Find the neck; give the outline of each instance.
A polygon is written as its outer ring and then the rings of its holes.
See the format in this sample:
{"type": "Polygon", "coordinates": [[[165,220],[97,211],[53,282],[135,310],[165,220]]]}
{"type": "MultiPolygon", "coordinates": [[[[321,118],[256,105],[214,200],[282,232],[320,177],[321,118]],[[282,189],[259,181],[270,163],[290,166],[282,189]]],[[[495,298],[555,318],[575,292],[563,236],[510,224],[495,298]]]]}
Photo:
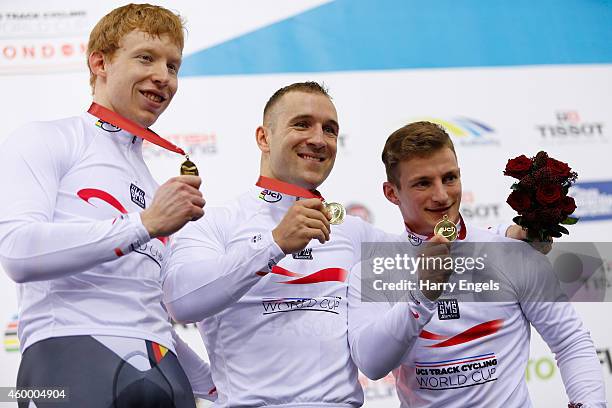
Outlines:
{"type": "Polygon", "coordinates": [[[266,177],[272,179],[274,179],[286,183],[290,184],[312,191],[316,190],[318,186],[314,186],[301,180],[293,180],[282,177],[277,177],[271,170],[268,166],[263,166],[263,158],[262,161],[262,166],[260,166],[260,176],[266,177]]]}

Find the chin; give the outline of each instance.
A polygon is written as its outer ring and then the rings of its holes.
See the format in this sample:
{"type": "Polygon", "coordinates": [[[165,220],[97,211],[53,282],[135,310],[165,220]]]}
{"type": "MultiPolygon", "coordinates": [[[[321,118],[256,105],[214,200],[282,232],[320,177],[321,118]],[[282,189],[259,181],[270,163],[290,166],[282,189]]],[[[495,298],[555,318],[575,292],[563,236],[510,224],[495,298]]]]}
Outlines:
{"type": "Polygon", "coordinates": [[[317,188],[325,179],[325,178],[320,175],[314,175],[306,173],[305,174],[304,172],[300,178],[301,185],[302,183],[306,188],[311,189],[317,188]]]}
{"type": "Polygon", "coordinates": [[[143,118],[142,121],[141,121],[144,127],[147,128],[153,125],[157,120],[159,116],[158,115],[152,117],[150,116],[143,118]]]}
{"type": "Polygon", "coordinates": [[[318,182],[314,182],[311,180],[302,179],[299,184],[303,185],[301,186],[309,190],[312,190],[318,188],[318,186],[322,183],[318,182]]]}

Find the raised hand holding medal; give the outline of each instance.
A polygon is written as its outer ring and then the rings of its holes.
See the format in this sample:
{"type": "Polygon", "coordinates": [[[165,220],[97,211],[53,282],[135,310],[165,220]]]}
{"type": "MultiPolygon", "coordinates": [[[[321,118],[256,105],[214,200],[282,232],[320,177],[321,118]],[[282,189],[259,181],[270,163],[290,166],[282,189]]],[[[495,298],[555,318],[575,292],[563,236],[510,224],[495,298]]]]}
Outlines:
{"type": "Polygon", "coordinates": [[[260,176],[256,184],[258,186],[276,191],[282,193],[302,198],[317,198],[321,200],[325,209],[330,214],[330,224],[337,225],[342,224],[346,215],[346,210],[342,204],[335,202],[328,202],[316,191],[311,191],[301,187],[264,176],[260,176]]]}
{"type": "Polygon", "coordinates": [[[343,222],[346,212],[343,206],[337,203],[326,203],[321,195],[315,190],[309,190],[296,185],[265,176],[260,176],[256,184],[259,187],[279,193],[295,197],[295,201],[276,228],[272,232],[275,240],[284,253],[292,253],[302,249],[313,239],[317,239],[322,245],[330,239],[330,224],[338,225],[343,222]]]}

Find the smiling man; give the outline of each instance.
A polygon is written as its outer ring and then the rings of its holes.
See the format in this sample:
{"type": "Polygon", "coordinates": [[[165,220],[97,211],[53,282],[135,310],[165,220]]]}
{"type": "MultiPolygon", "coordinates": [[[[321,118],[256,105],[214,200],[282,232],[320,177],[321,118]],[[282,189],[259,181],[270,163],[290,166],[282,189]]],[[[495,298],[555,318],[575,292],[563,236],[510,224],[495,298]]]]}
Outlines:
{"type": "MultiPolygon", "coordinates": [[[[393,292],[377,293],[369,289],[367,261],[351,270],[349,294],[349,340],[353,359],[363,373],[372,379],[382,378],[393,370],[402,407],[494,407],[531,407],[525,376],[525,371],[529,357],[530,329],[534,327],[554,352],[569,399],[575,406],[602,407],[606,406],[601,368],[590,336],[567,298],[547,296],[558,282],[547,259],[527,245],[466,224],[459,212],[462,191],[459,165],[452,141],[443,128],[430,122],[415,122],[398,129],[387,138],[382,157],[388,177],[383,186],[386,199],[399,207],[405,224],[407,246],[420,249],[429,246],[428,241],[441,240],[434,232],[435,226],[445,215],[458,226],[458,243],[449,250],[455,260],[466,254],[482,265],[466,276],[455,266],[443,280],[451,279],[445,290],[424,291],[426,298],[420,297],[419,290],[410,290],[412,301],[397,302],[393,292]],[[487,277],[496,278],[490,286],[491,295],[471,297],[454,289],[468,283],[480,282],[487,277]]],[[[420,280],[428,271],[418,271],[420,280]]]]}
{"type": "MultiPolygon", "coordinates": [[[[179,16],[161,7],[131,4],[114,10],[100,20],[91,33],[88,46],[88,58],[94,102],[87,113],[57,121],[31,123],[16,131],[4,142],[0,160],[3,167],[0,177],[4,192],[0,201],[0,260],[8,275],[17,282],[19,306],[19,334],[22,358],[17,381],[17,387],[53,387],[64,393],[54,402],[63,407],[195,407],[191,386],[177,359],[176,352],[192,376],[198,394],[207,395],[212,387],[208,368],[174,334],[162,301],[162,263],[166,256],[167,237],[191,220],[203,216],[204,199],[198,190],[200,179],[194,176],[179,176],[159,187],[151,175],[142,157],[143,138],[150,134],[145,129],[153,124],[169,105],[177,89],[183,45],[183,24],[179,16]]],[[[20,407],[34,406],[39,400],[30,403],[22,400],[20,407]]]]}
{"type": "Polygon", "coordinates": [[[347,342],[346,274],[358,260],[361,241],[383,239],[384,235],[356,217],[347,216],[341,225],[331,225],[320,194],[316,189],[329,175],[335,160],[339,128],[336,110],[326,90],[315,82],[294,83],[279,90],[269,100],[264,109],[263,124],[257,128],[255,136],[261,153],[260,178],[254,187],[224,207],[208,209],[206,217],[188,225],[178,236],[172,247],[164,289],[168,310],[177,320],[197,322],[208,352],[219,397],[215,406],[253,406],[352,407],[363,404],[363,393],[357,379],[357,369],[351,360],[347,342]]]}
{"type": "Polygon", "coordinates": [[[389,201],[398,206],[405,222],[411,232],[422,236],[431,234],[435,226],[446,214],[453,223],[459,223],[460,218],[459,211],[462,191],[460,177],[460,171],[456,161],[454,149],[452,143],[430,154],[421,157],[416,155],[410,160],[404,160],[397,164],[397,170],[389,175],[391,180],[383,183],[383,190],[389,201]]]}

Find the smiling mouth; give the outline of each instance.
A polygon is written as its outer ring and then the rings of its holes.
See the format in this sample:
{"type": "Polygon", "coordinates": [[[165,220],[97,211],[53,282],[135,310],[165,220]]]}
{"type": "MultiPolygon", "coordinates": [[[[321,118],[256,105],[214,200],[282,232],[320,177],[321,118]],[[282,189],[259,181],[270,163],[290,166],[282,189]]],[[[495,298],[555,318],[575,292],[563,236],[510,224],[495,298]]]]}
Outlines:
{"type": "Polygon", "coordinates": [[[432,209],[427,209],[427,211],[437,213],[445,213],[449,211],[452,206],[452,205],[442,208],[432,209]]]}
{"type": "Polygon", "coordinates": [[[163,97],[162,96],[151,92],[145,91],[140,91],[141,94],[152,102],[161,103],[167,99],[163,97]]]}
{"type": "Polygon", "coordinates": [[[303,159],[316,162],[323,162],[324,160],[324,158],[301,153],[298,153],[298,156],[303,159]]]}

